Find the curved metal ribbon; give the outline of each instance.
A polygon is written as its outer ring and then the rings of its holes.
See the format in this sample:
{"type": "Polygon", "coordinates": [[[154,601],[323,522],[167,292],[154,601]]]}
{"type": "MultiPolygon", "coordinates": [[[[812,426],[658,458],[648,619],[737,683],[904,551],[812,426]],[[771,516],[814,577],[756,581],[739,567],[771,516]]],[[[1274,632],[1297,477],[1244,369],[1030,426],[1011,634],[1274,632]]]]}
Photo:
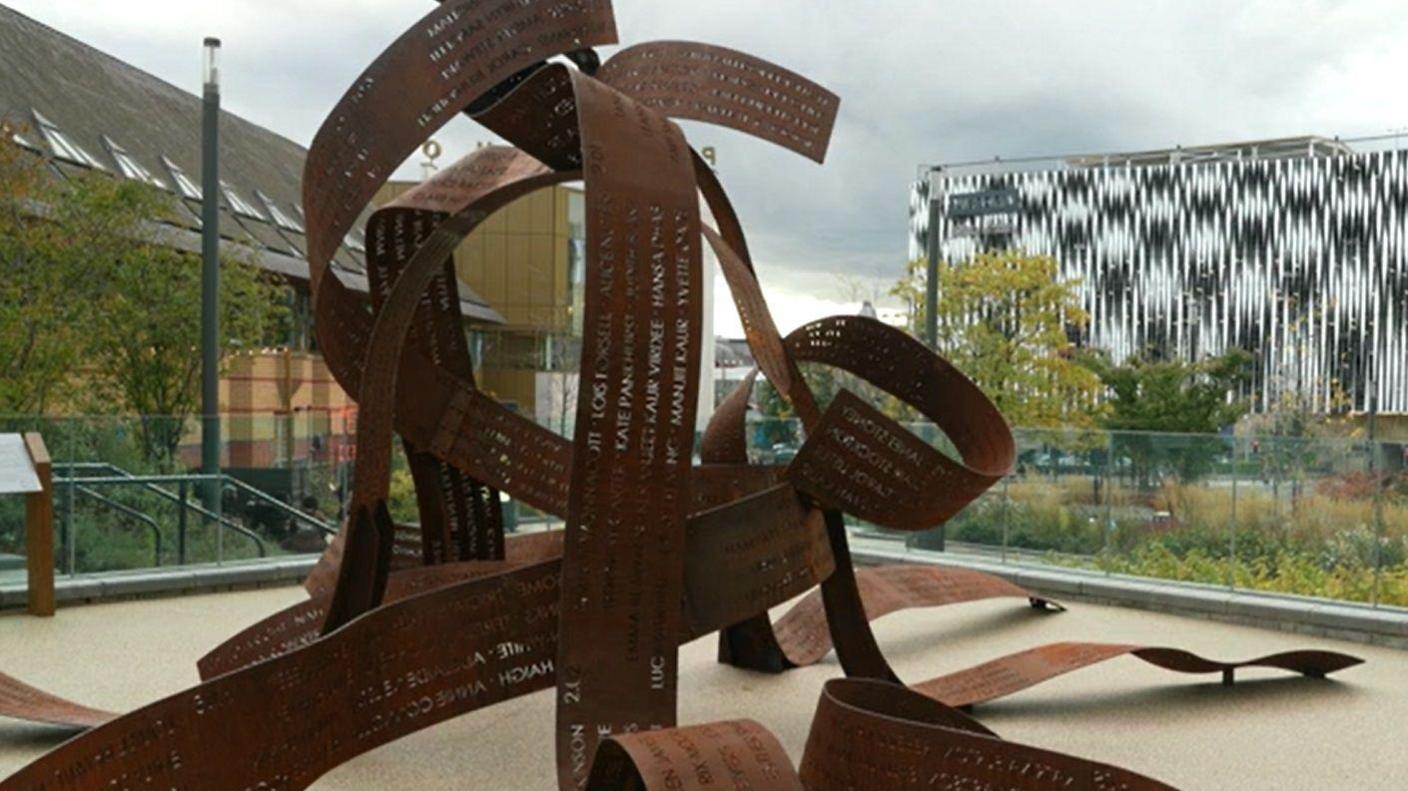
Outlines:
{"type": "Polygon", "coordinates": [[[118,714],[88,707],[46,692],[0,672],[0,716],[65,727],[84,729],[94,727],[116,718],[118,714]]]}
{"type": "Polygon", "coordinates": [[[957,711],[896,685],[869,680],[832,680],[823,689],[798,773],[770,733],[753,721],[738,721],[615,737],[604,745],[592,776],[591,791],[657,790],[727,786],[795,791],[856,791],[860,789],[1011,789],[1015,791],[1107,791],[1172,791],[1166,784],[1114,766],[1006,741],[957,711]]]}
{"type": "MultiPolygon", "coordinates": [[[[745,54],[700,43],[658,42],[622,50],[595,74],[593,46],[616,41],[608,0],[450,0],[407,30],[351,87],[314,140],[304,178],[310,269],[320,346],[335,377],[360,405],[356,483],[350,520],[306,583],[314,598],[255,624],[201,659],[204,684],[95,727],[0,783],[0,789],[152,787],[205,789],[302,788],[341,762],[406,734],[501,700],[556,686],[559,787],[705,788],[724,782],[766,788],[949,787],[1165,787],[1120,769],[1003,742],[958,710],[897,685],[868,621],[898,607],[1027,593],[989,579],[923,569],[854,572],[841,511],[900,529],[924,529],[949,518],[1007,471],[1015,454],[1011,433],[994,407],[960,372],[896,329],[857,317],[827,319],[781,339],[756,281],[741,224],[721,185],[667,116],[702,120],[740,130],[822,161],[840,100],[811,81],[745,54]],[[576,432],[570,444],[477,391],[460,327],[451,252],[488,215],[524,193],[580,176],[586,180],[588,246],[584,351],[576,432]],[[739,722],[675,729],[676,649],[681,642],[722,629],[721,655],[751,633],[776,663],[787,657],[765,613],[820,584],[779,626],[784,636],[820,633],[820,611],[846,674],[881,680],[831,682],[823,695],[799,775],[761,725],[739,722]],[[802,418],[809,438],[789,468],[749,467],[742,429],[752,377],[726,401],[704,437],[702,466],[691,466],[700,341],[701,237],[718,255],[760,367],[802,418]],[[331,255],[392,169],[442,124],[464,111],[517,147],[483,149],[374,214],[369,224],[370,306],[330,270],[331,255]],[[947,433],[962,459],[943,455],[845,391],[822,411],[800,374],[799,360],[843,367],[918,409],[947,433]],[[495,512],[498,490],[568,520],[566,534],[505,540],[495,512]],[[411,459],[422,523],[396,526],[387,509],[391,451],[398,433],[411,459]],[[701,194],[720,230],[700,225],[701,194]],[[546,60],[565,54],[584,71],[546,60]]],[[[1175,670],[1236,670],[1170,649],[1089,647],[1028,652],[922,685],[937,697],[1012,691],[1122,651],[1175,670]]],[[[0,677],[17,706],[58,720],[106,717],[0,677]]],[[[1304,652],[1254,662],[1321,675],[1356,662],[1340,655],[1304,652]]],[[[825,653],[825,640],[810,638],[793,646],[803,659],[825,653]]]]}
{"type": "Polygon", "coordinates": [[[829,681],[817,709],[799,773],[804,787],[811,791],[829,791],[845,789],[994,788],[1039,791],[1062,789],[1093,791],[1124,789],[1131,791],[1169,791],[1170,786],[1119,767],[1005,741],[945,705],[928,706],[925,698],[913,692],[864,681],[829,681]]]}

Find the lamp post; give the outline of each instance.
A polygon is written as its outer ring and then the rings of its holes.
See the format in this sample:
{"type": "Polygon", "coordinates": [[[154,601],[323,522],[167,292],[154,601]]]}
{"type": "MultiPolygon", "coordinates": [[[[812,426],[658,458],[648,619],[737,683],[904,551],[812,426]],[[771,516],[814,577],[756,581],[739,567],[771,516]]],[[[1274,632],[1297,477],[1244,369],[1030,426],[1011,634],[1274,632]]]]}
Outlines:
{"type": "Polygon", "coordinates": [[[931,350],[937,350],[938,275],[938,261],[940,248],[939,229],[941,218],[941,199],[936,188],[934,175],[938,168],[933,168],[927,175],[930,187],[928,238],[926,254],[926,280],[924,341],[931,350]]]}
{"type": "MultiPolygon", "coordinates": [[[[926,258],[926,276],[924,342],[932,350],[937,352],[937,320],[939,287],[938,283],[939,275],[938,262],[940,251],[939,229],[942,208],[940,196],[937,189],[935,174],[939,168],[933,168],[926,174],[929,181],[929,219],[926,258]]],[[[946,526],[939,526],[935,532],[932,548],[941,552],[946,550],[946,526]]]]}
{"type": "MultiPolygon", "coordinates": [[[[220,104],[218,59],[221,43],[216,37],[204,40],[203,69],[202,200],[202,302],[201,325],[202,373],[202,474],[218,475],[220,471],[221,433],[219,406],[219,211],[220,193],[219,172],[219,122],[220,104]]],[[[207,510],[218,513],[220,490],[218,482],[205,485],[204,498],[207,510]]]]}

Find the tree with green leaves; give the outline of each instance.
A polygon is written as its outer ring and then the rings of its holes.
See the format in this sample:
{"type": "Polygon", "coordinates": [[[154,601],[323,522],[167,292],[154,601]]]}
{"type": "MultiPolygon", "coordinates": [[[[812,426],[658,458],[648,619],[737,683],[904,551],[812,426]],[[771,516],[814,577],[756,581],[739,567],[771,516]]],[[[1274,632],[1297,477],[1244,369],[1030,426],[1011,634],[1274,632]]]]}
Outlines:
{"type": "MultiPolygon", "coordinates": [[[[1077,280],[1062,278],[1055,258],[1009,250],[982,254],[964,263],[939,266],[938,351],[975,382],[1014,426],[1087,428],[1095,426],[1100,382],[1093,372],[1075,361],[1071,333],[1088,324],[1089,316],[1081,306],[1077,280]]],[[[922,259],[908,263],[906,273],[890,292],[906,304],[910,332],[918,334],[925,321],[924,298],[927,282],[926,267],[922,259]]]]}
{"type": "MultiPolygon", "coordinates": [[[[172,462],[187,422],[199,410],[201,275],[199,259],[174,247],[161,220],[175,211],[173,196],[145,184],[96,173],[65,179],[54,178],[43,161],[14,145],[0,144],[0,357],[0,413],[33,414],[74,410],[100,414],[124,413],[142,416],[139,440],[147,459],[163,464],[172,462]]],[[[245,260],[230,255],[221,260],[221,342],[224,353],[260,347],[282,326],[287,314],[286,288],[245,260]]]]}
{"type": "Polygon", "coordinates": [[[97,261],[72,252],[88,242],[78,230],[58,219],[36,220],[43,207],[60,204],[60,185],[42,161],[8,141],[8,133],[0,136],[0,226],[0,414],[17,415],[42,414],[68,398],[85,339],[83,326],[89,305],[99,283],[97,261]]]}
{"type": "Polygon", "coordinates": [[[1115,366],[1104,352],[1085,352],[1079,361],[1096,374],[1107,389],[1109,410],[1102,422],[1107,429],[1186,433],[1215,433],[1237,421],[1248,409],[1247,401],[1232,396],[1250,377],[1252,356],[1239,348],[1222,355],[1192,362],[1174,359],[1158,360],[1135,357],[1115,366]]]}
{"type": "Polygon", "coordinates": [[[1158,434],[1215,434],[1234,423],[1249,410],[1246,400],[1234,396],[1249,379],[1253,360],[1249,353],[1237,348],[1223,355],[1192,362],[1175,359],[1156,360],[1136,357],[1115,365],[1105,353],[1091,351],[1081,355],[1080,362],[1097,375],[1105,387],[1107,411],[1102,422],[1106,429],[1123,432],[1114,438],[1116,454],[1130,458],[1134,473],[1145,487],[1151,486],[1153,477],[1159,472],[1173,472],[1186,482],[1206,474],[1226,449],[1223,443],[1202,438],[1176,439],[1158,434]]]}

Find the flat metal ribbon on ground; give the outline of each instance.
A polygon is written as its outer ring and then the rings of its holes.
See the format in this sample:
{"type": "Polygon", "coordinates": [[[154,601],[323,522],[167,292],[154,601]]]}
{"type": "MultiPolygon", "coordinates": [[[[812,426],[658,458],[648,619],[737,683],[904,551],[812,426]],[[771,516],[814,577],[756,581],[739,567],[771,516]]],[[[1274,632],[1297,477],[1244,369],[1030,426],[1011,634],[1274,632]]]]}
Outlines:
{"type": "Polygon", "coordinates": [[[587,787],[588,791],[674,791],[679,789],[716,787],[776,791],[805,791],[785,750],[764,726],[752,720],[735,720],[643,733],[613,736],[603,742],[596,758],[587,787]]]}
{"type": "MultiPolygon", "coordinates": [[[[942,606],[998,598],[1026,599],[1034,609],[1065,610],[1060,604],[992,575],[961,568],[906,564],[857,569],[856,576],[866,615],[872,621],[899,610],[942,606]]],[[[820,592],[814,591],[798,602],[773,624],[779,651],[792,668],[817,663],[831,651],[832,646],[820,592]]]]}
{"type": "MultiPolygon", "coordinates": [[[[321,635],[331,596],[329,591],[273,614],[227,639],[197,661],[197,667],[202,680],[209,680],[291,652],[315,642],[321,635]]],[[[388,604],[437,588],[499,573],[507,566],[504,562],[470,561],[395,571],[389,577],[385,598],[388,604]]],[[[506,542],[506,562],[517,565],[532,564],[560,558],[562,541],[559,533],[540,533],[513,537],[506,542]]]]}
{"type": "Polygon", "coordinates": [[[88,707],[38,689],[0,672],[0,717],[9,718],[64,727],[81,729],[95,727],[116,718],[118,714],[88,707]]]}
{"type": "Polygon", "coordinates": [[[1132,655],[1158,667],[1181,673],[1196,674],[1222,673],[1224,683],[1231,684],[1236,670],[1257,667],[1280,669],[1315,678],[1323,678],[1329,674],[1363,663],[1361,659],[1340,653],[1321,651],[1296,651],[1279,653],[1243,662],[1227,663],[1207,659],[1181,649],[1113,644],[1067,642],[1036,647],[912,686],[914,691],[954,707],[966,707],[1004,697],[1051,679],[1119,656],[1132,655]]]}
{"type": "MultiPolygon", "coordinates": [[[[738,490],[721,503],[692,515],[687,530],[686,589],[700,589],[702,579],[729,580],[736,587],[724,597],[735,602],[745,601],[748,592],[767,592],[776,599],[755,598],[751,607],[740,604],[731,611],[738,620],[807,592],[830,573],[835,564],[827,547],[825,528],[814,515],[797,524],[757,520],[786,510],[776,503],[797,500],[789,484],[756,491],[757,484],[768,485],[769,476],[755,474],[752,488],[732,483],[732,468],[724,468],[722,481],[709,484],[717,489],[738,490]],[[754,500],[767,497],[773,504],[760,508],[754,500]],[[712,569],[694,558],[711,558],[712,569]]],[[[277,612],[224,641],[200,661],[201,676],[207,679],[292,650],[315,640],[321,631],[331,588],[313,593],[313,598],[277,612]]],[[[544,559],[561,555],[561,533],[518,536],[507,540],[507,557],[511,562],[544,559]],[[544,544],[556,548],[548,554],[532,548],[544,544]]],[[[409,569],[390,573],[385,599],[396,601],[407,579],[436,579],[429,569],[409,569]]],[[[464,564],[447,564],[441,567],[451,574],[464,564]]],[[[699,619],[689,615],[688,623],[699,619]]]]}

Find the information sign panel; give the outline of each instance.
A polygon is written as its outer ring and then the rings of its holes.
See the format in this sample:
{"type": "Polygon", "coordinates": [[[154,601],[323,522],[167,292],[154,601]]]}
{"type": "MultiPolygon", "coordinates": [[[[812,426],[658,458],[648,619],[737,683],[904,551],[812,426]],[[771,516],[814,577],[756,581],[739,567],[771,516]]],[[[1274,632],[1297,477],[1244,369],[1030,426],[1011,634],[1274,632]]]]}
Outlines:
{"type": "Polygon", "coordinates": [[[42,485],[21,434],[0,434],[0,495],[29,494],[42,491],[42,485]]]}

